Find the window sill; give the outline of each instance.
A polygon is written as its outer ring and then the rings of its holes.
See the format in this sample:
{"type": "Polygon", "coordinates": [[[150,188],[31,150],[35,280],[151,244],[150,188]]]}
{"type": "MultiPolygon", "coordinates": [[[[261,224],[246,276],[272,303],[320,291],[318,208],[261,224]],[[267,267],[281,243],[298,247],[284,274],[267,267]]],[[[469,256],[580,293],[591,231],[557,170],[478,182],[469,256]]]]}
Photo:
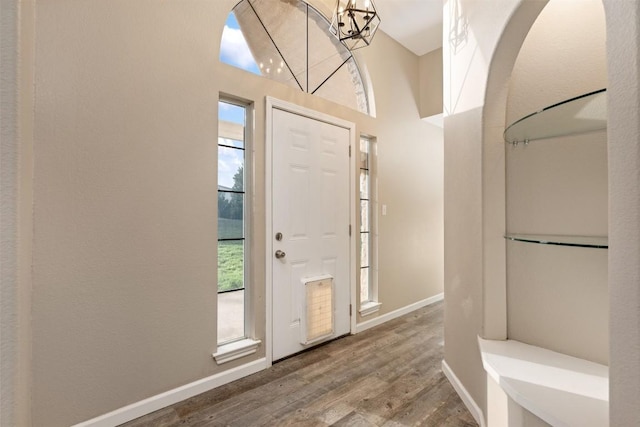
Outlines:
{"type": "Polygon", "coordinates": [[[374,301],[369,301],[361,305],[361,306],[359,311],[362,317],[367,316],[379,311],[381,304],[381,303],[374,301]]]}
{"type": "Polygon", "coordinates": [[[254,340],[247,338],[219,346],[217,352],[212,354],[218,365],[226,363],[252,354],[257,351],[257,347],[261,344],[261,340],[254,340]]]}

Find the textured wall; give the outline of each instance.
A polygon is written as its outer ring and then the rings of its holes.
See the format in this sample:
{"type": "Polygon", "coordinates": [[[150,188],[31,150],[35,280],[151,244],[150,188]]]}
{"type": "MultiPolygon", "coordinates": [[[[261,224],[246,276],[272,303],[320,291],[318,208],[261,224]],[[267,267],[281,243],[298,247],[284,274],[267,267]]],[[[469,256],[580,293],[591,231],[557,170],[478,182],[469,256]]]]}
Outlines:
{"type": "Polygon", "coordinates": [[[423,118],[435,115],[442,114],[443,105],[442,94],[443,96],[442,76],[443,68],[442,59],[442,47],[420,57],[420,116],[423,118]]]}
{"type": "Polygon", "coordinates": [[[364,61],[367,65],[375,89],[377,116],[377,126],[376,130],[378,163],[377,174],[379,238],[378,245],[378,266],[379,298],[382,305],[380,315],[443,292],[443,221],[442,198],[443,160],[442,129],[420,121],[419,108],[419,74],[418,57],[385,35],[376,39],[371,48],[362,51],[364,61]],[[383,216],[380,209],[383,204],[387,206],[387,214],[383,216]]]}
{"type": "Polygon", "coordinates": [[[636,2],[619,2],[615,0],[604,0],[607,19],[607,55],[609,74],[608,134],[610,226],[609,231],[609,280],[611,315],[610,320],[610,421],[612,426],[636,426],[640,421],[640,406],[636,402],[640,393],[640,285],[640,163],[640,86],[640,5],[636,2]]]}
{"type": "Polygon", "coordinates": [[[2,76],[0,80],[0,120],[1,124],[0,173],[0,272],[0,374],[1,394],[0,425],[30,425],[31,298],[32,184],[32,172],[33,86],[24,82],[31,82],[33,70],[33,3],[6,1],[0,7],[0,61],[2,68],[2,76]]]}
{"type": "Polygon", "coordinates": [[[17,221],[19,150],[17,105],[18,101],[18,52],[15,48],[18,38],[18,2],[3,2],[0,11],[0,59],[2,66],[2,77],[0,81],[0,182],[2,186],[0,196],[0,234],[1,238],[0,267],[0,333],[2,348],[0,355],[0,424],[7,425],[14,424],[16,415],[14,411],[16,383],[15,375],[19,354],[18,346],[19,328],[16,305],[18,290],[18,250],[17,221]]]}
{"type": "Polygon", "coordinates": [[[34,181],[33,324],[33,424],[38,425],[62,425],[77,422],[212,374],[216,368],[210,355],[215,349],[215,235],[215,158],[217,85],[211,77],[216,63],[214,41],[219,39],[215,5],[203,2],[86,2],[62,1],[39,3],[36,9],[36,32],[34,181]]]}
{"type": "Polygon", "coordinates": [[[605,16],[602,0],[581,0],[575,1],[551,0],[543,10],[531,28],[521,48],[514,66],[509,86],[506,123],[511,123],[516,120],[550,105],[589,92],[607,87],[606,38],[605,16]]]}

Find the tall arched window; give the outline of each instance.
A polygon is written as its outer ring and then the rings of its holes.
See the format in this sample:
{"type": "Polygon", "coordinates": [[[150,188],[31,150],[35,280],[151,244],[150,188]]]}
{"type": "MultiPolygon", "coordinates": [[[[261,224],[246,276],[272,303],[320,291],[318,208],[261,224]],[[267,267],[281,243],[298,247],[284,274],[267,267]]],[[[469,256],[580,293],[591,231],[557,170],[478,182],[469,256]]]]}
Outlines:
{"type": "Polygon", "coordinates": [[[370,114],[367,92],[358,66],[350,51],[329,31],[330,22],[319,12],[303,0],[242,0],[234,8],[227,19],[221,42],[220,61],[272,79],[354,109],[366,114],[370,114]]]}

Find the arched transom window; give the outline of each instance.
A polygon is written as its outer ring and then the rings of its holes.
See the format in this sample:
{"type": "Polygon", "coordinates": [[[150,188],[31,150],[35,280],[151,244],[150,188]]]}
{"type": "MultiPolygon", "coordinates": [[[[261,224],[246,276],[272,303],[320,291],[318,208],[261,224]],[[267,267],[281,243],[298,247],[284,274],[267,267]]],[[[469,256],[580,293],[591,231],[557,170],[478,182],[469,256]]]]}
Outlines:
{"type": "Polygon", "coordinates": [[[272,79],[296,88],[365,113],[369,114],[369,104],[365,86],[356,62],[351,53],[329,30],[330,22],[317,10],[302,0],[242,0],[236,5],[226,21],[221,44],[220,61],[272,79]]]}

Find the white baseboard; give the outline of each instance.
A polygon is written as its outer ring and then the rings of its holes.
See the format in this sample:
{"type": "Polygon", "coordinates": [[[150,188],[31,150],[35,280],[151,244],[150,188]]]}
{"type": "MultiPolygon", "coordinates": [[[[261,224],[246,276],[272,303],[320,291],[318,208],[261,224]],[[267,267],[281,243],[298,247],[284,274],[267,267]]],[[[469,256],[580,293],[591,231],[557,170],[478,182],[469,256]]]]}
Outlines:
{"type": "Polygon", "coordinates": [[[121,408],[92,419],[77,424],[73,427],[112,427],[135,419],[202,393],[265,369],[269,366],[266,357],[253,362],[210,376],[149,398],[121,408]]]}
{"type": "Polygon", "coordinates": [[[356,325],[356,333],[358,333],[379,325],[396,318],[432,304],[443,300],[445,294],[441,293],[417,302],[404,307],[382,315],[370,320],[360,323],[356,325]]]}
{"type": "Polygon", "coordinates": [[[442,362],[442,370],[445,375],[465,405],[480,427],[486,427],[483,412],[473,399],[466,389],[455,374],[444,359],[442,362]]]}
{"type": "MultiPolygon", "coordinates": [[[[223,385],[268,368],[269,364],[266,357],[252,362],[202,379],[118,409],[92,419],[77,424],[72,427],[112,427],[135,419],[223,385]]],[[[432,297],[425,299],[386,314],[379,316],[374,319],[356,325],[356,332],[360,332],[442,300],[445,294],[441,293],[432,297]]]]}

